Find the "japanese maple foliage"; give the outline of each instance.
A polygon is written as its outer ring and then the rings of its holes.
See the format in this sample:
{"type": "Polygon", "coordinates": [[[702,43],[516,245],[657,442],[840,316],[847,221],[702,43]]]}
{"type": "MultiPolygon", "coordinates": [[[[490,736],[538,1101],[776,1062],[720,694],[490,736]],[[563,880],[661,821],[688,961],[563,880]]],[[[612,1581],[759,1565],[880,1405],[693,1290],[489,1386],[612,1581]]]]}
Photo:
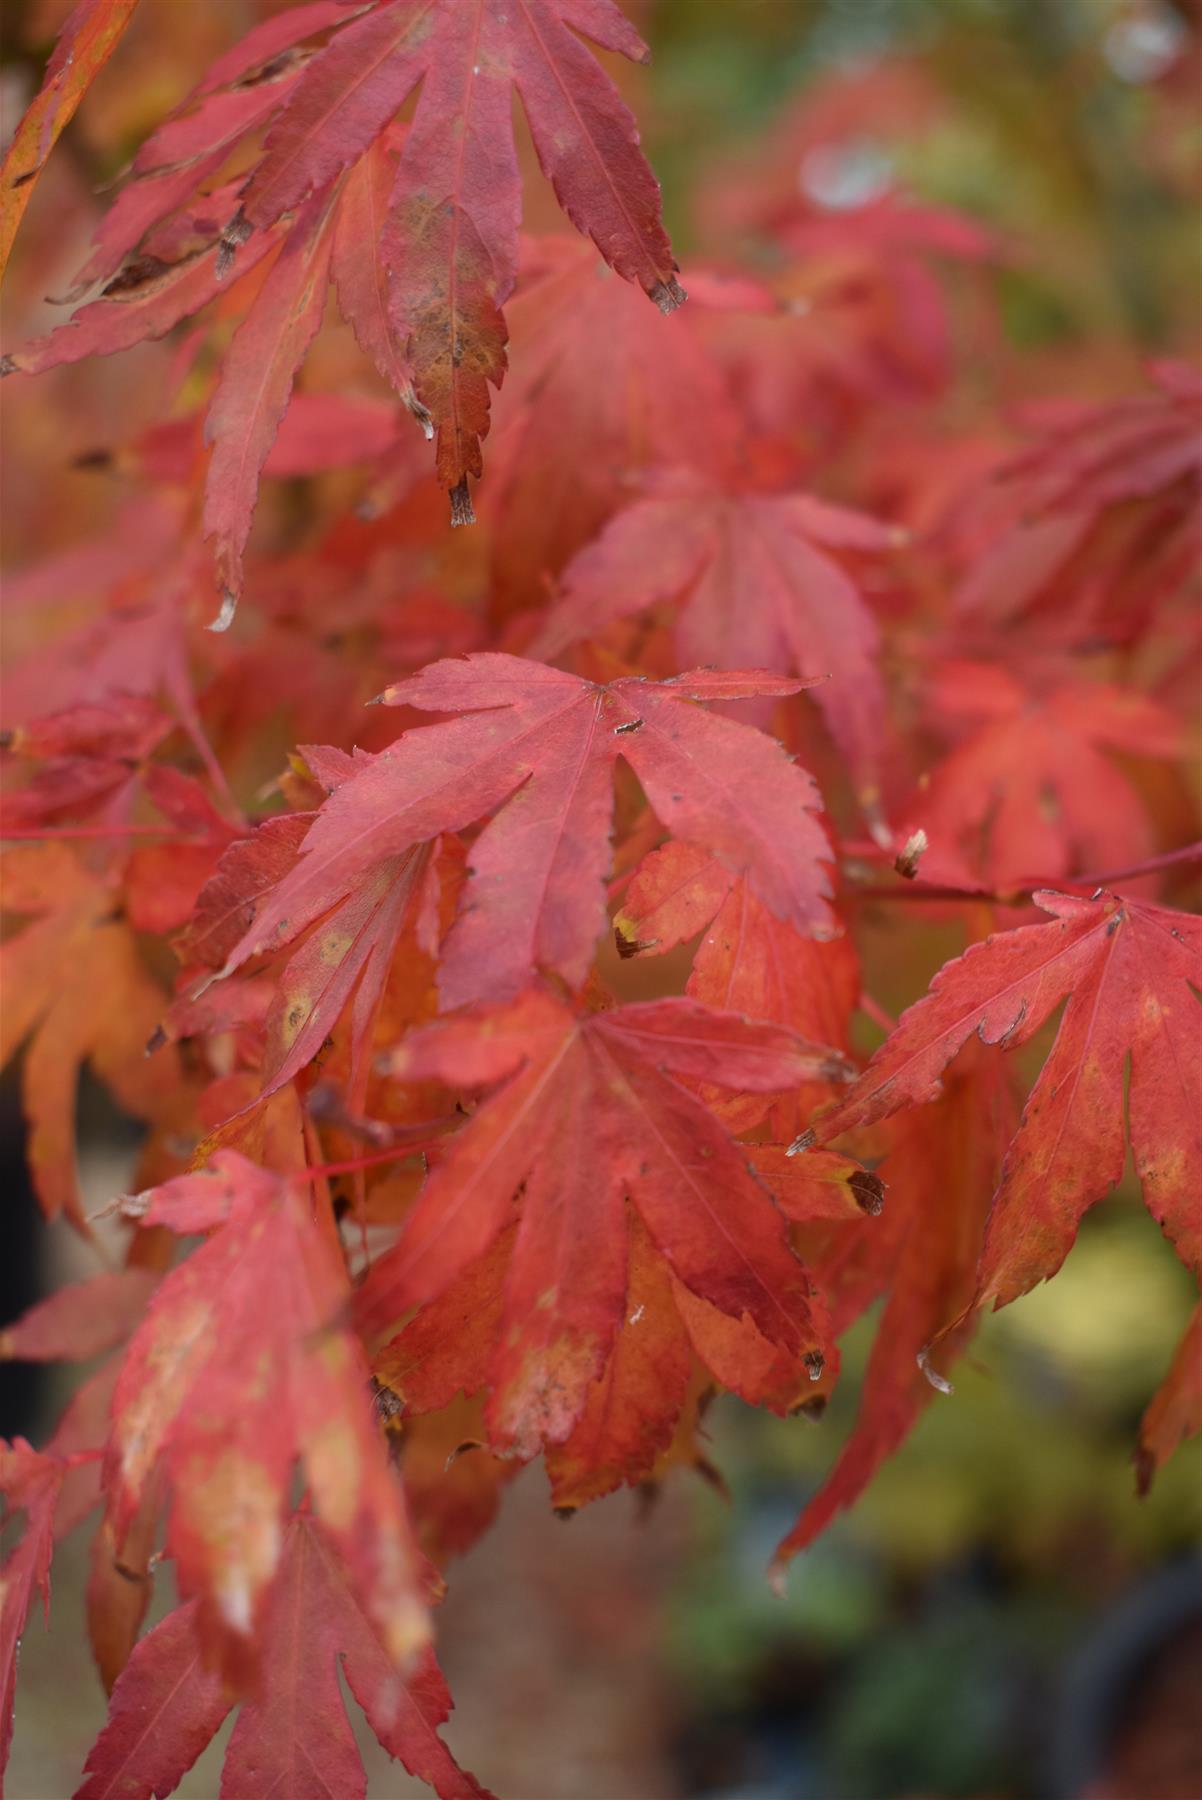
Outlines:
{"type": "MultiPolygon", "coordinates": [[[[776,1553],[778,1571],[859,1496],[941,1390],[982,1315],[1056,1275],[1091,1207],[1135,1192],[1195,1279],[1202,1256],[1202,941],[1189,874],[1201,858],[1185,696],[1198,651],[1199,377],[1174,353],[1119,383],[1103,354],[1060,399],[1013,355],[1021,406],[982,405],[980,340],[959,340],[956,279],[981,303],[1008,248],[986,226],[901,193],[826,206],[809,158],[883,94],[888,115],[935,101],[912,71],[829,94],[784,133],[753,184],[719,186],[687,308],[653,178],[608,53],[642,63],[646,47],[612,0],[309,0],[263,13],[143,139],[66,296],[71,318],[6,346],[16,407],[57,391],[44,372],[137,348],[159,414],[112,420],[77,461],[121,495],[13,576],[4,803],[3,1053],[18,1069],[34,1188],[46,1216],[76,1230],[97,1266],[0,1330],[0,1356],[97,1363],[47,1442],[0,1445],[6,1516],[0,1751],[8,1755],[19,1634],[48,1589],[56,1541],[95,1512],[86,1625],[112,1709],[80,1776],[86,1800],[168,1794],[234,1710],[223,1795],[365,1793],[340,1675],[384,1748],[445,1798],[484,1794],[439,1735],[451,1704],[431,1646],[446,1566],[486,1530],[515,1471],[537,1460],[561,1515],[615,1491],[715,1475],[700,1420],[718,1391],[781,1417],[822,1411],[848,1327],[883,1300],[854,1430],[776,1553]],[[127,1193],[96,1197],[76,1150],[76,1088],[86,1070],[145,1131],[127,1193]],[[540,169],[579,236],[520,236],[524,178],[540,169]],[[144,1631],[152,1579],[170,1562],[178,1603],[144,1631]],[[492,481],[471,504],[495,400],[492,481]]],[[[2,261],[48,155],[135,11],[131,0],[80,0],[0,174],[2,261]]],[[[1197,1312],[1132,1447],[1141,1491],[1202,1419],[1197,1312]]]]}

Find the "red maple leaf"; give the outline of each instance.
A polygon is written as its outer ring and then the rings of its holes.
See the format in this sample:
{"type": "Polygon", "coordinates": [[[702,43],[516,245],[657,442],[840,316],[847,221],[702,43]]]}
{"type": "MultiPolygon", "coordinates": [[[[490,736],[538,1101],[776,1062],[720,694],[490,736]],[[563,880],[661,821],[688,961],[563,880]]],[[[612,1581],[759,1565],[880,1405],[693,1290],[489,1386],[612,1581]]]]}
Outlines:
{"type": "MultiPolygon", "coordinates": [[[[272,1000],[265,1016],[261,1100],[282,1088],[321,1052],[343,1012],[350,1008],[350,1085],[354,1103],[361,1101],[368,1071],[366,1058],[387,986],[403,978],[417,1007],[432,986],[433,962],[438,950],[441,897],[448,886],[453,894],[459,875],[457,845],[423,844],[381,862],[320,920],[276,972],[272,1000]],[[402,944],[411,952],[403,968],[399,966],[402,944]]],[[[184,957],[220,971],[266,903],[296,872],[299,855],[314,814],[298,813],[264,821],[254,836],[231,846],[202,891],[179,946],[184,957]]],[[[336,751],[310,749],[306,768],[329,794],[365,765],[336,751]]],[[[172,1010],[170,1029],[183,1037],[208,1028],[204,999],[211,977],[188,988],[172,1010]]]]}
{"type": "Polygon", "coordinates": [[[688,705],[688,701],[790,694],[802,684],[756,672],[693,672],[662,683],[623,678],[604,687],[538,664],[496,653],[439,662],[384,691],[383,701],[461,717],[410,732],[340,782],[321,807],[301,846],[299,862],[256,907],[253,924],[228,954],[223,973],[291,939],[416,845],[494,814],[473,842],[459,915],[443,947],[439,984],[445,1006],[513,996],[540,970],[555,971],[575,987],[583,982],[605,920],[604,880],[610,858],[613,766],[619,755],[634,769],[658,817],[676,837],[706,847],[734,872],[743,873],[766,906],[804,932],[833,933],[827,907],[826,840],[813,815],[819,801],[812,781],[771,738],[688,705]]]}
{"type": "Polygon", "coordinates": [[[488,424],[488,382],[498,385],[505,366],[502,309],[516,275],[520,182],[510,123],[511,90],[517,87],[541,165],[573,223],[590,235],[607,261],[668,311],[683,298],[662,224],[658,189],[641,155],[632,116],[571,29],[636,60],[646,59],[645,46],[609,0],[520,0],[503,12],[478,0],[384,0],[345,27],[307,69],[269,135],[265,153],[241,196],[241,229],[267,227],[311,192],[323,190],[380,135],[418,82],[422,89],[392,187],[381,252],[392,278],[392,315],[412,364],[417,393],[437,421],[439,473],[460,513],[470,516],[466,477],[480,473],[479,442],[488,424]]]}
{"type": "MultiPolygon", "coordinates": [[[[402,1677],[321,1528],[307,1514],[292,1515],[262,1626],[262,1685],[242,1702],[225,1757],[221,1788],[223,1800],[258,1791],[364,1800],[367,1780],[339,1689],[341,1673],[383,1747],[445,1800],[489,1800],[485,1789],[458,1767],[437,1730],[450,1712],[449,1694],[431,1651],[425,1649],[414,1667],[402,1677]]],[[[108,1722],[91,1749],[76,1800],[116,1800],[131,1793],[168,1795],[200,1755],[238,1699],[219,1673],[207,1664],[196,1602],[176,1608],[139,1643],[114,1688],[108,1722]]]]}
{"type": "Polygon", "coordinates": [[[19,1319],[0,1330],[0,1357],[31,1361],[86,1360],[122,1342],[142,1317],[148,1299],[159,1279],[156,1269],[132,1266],[106,1271],[87,1280],[66,1285],[26,1311],[19,1319]]]}
{"type": "Polygon", "coordinates": [[[392,1251],[375,1265],[356,1302],[363,1327],[379,1334],[407,1308],[444,1293],[505,1229],[521,1191],[520,1220],[506,1279],[502,1326],[491,1368],[490,1429],[493,1444],[532,1456],[543,1441],[562,1442],[571,1432],[614,1344],[627,1294],[627,1197],[680,1283],[737,1321],[746,1314],[770,1344],[783,1349],[798,1369],[822,1348],[823,1326],[812,1318],[809,1280],[787,1243],[784,1220],[748,1166],[745,1153],[681,1082],[708,1080],[745,1090],[778,1091],[834,1067],[840,1059],[799,1041],[788,1030],[710,1011],[685,998],[580,1015],[544,993],[529,992],[507,1009],[460,1015],[409,1037],[390,1058],[393,1074],[476,1090],[501,1084],[438,1160],[392,1251]]]}
{"type": "Polygon", "coordinates": [[[319,327],[330,274],[360,342],[421,418],[434,420],[439,478],[451,492],[453,523],[472,519],[468,479],[481,473],[480,443],[489,424],[489,391],[506,371],[503,306],[516,280],[521,185],[510,115],[513,89],[520,95],[541,166],[568,215],[618,273],[640,284],[663,312],[684,300],[662,224],[659,189],[640,151],[634,118],[575,33],[641,62],[647,48],[610,0],[516,0],[504,13],[485,0],[376,0],[362,8],[304,7],[262,27],[209,75],[186,106],[143,147],[134,184],[123,193],[76,288],[104,281],[103,293],[60,330],[5,359],[5,369],[31,372],[161,335],[216,296],[231,266],[241,276],[282,240],[282,245],[229,352],[205,430],[215,447],[207,482],[204,530],[214,539],[224,603],[217,624],[228,624],[243,581],[242,561],[259,479],[306,351],[319,327]],[[270,125],[262,155],[236,190],[193,196],[265,122],[270,125]],[[420,84],[416,113],[404,136],[392,135],[396,114],[420,84]]]}
{"type": "Polygon", "coordinates": [[[1030,1095],[1006,1155],[980,1258],[973,1304],[1004,1305],[1055,1273],[1071,1247],[1081,1218],[1123,1175],[1126,1119],[1145,1202],[1187,1266],[1196,1270],[1202,1257],[1202,1234],[1196,1201],[1202,1178],[1202,1061],[1196,991],[1202,987],[1202,919],[1105,892],[1089,899],[1041,891],[1034,898],[1054,921],[994,935],[939,971],[928,995],[908,1010],[847,1096],[815,1122],[822,1141],[937,1096],[941,1074],[974,1031],[984,1042],[1014,1049],[1026,1043],[1067,996],[1056,1040],[1030,1095]],[[1131,1064],[1126,1109],[1123,1096],[1128,1057],[1131,1064]]]}
{"type": "MultiPolygon", "coordinates": [[[[762,1334],[749,1311],[737,1316],[714,1305],[682,1280],[652,1238],[636,1204],[622,1227],[626,1260],[625,1300],[611,1351],[584,1392],[578,1415],[561,1442],[548,1433],[543,1445],[556,1506],[576,1508],[620,1485],[648,1480],[676,1437],[687,1436],[688,1402],[714,1383],[782,1415],[811,1407],[828,1355],[818,1350],[800,1358],[762,1334]]],[[[476,1430],[511,1459],[516,1448],[503,1436],[493,1439],[495,1377],[507,1364],[517,1281],[516,1260],[532,1248],[515,1225],[505,1225],[490,1246],[374,1356],[375,1375],[396,1397],[399,1429],[406,1438],[430,1413],[452,1406],[459,1392],[484,1399],[476,1430]]],[[[771,1190],[788,1221],[846,1220],[880,1210],[880,1181],[845,1157],[813,1150],[800,1159],[781,1146],[756,1146],[751,1151],[750,1173],[771,1190]]],[[[495,1505],[495,1486],[514,1463],[483,1456],[479,1494],[495,1505]]],[[[812,1296],[809,1309],[815,1335],[826,1340],[825,1314],[812,1296]]],[[[531,1455],[538,1444],[533,1438],[517,1452],[531,1455]]],[[[548,1354],[543,1367],[551,1376],[556,1360],[548,1354]]]]}
{"type": "Polygon", "coordinates": [[[162,1282],[126,1352],[115,1392],[105,1480],[115,1542],[120,1547],[161,1463],[172,1485],[168,1541],[185,1592],[200,1597],[202,1623],[235,1673],[247,1665],[279,1562],[285,1505],[294,1464],[301,1457],[314,1506],[394,1659],[399,1662],[427,1640],[421,1561],[410,1540],[400,1495],[370,1413],[366,1372],[355,1340],[334,1322],[346,1299],[346,1277],[337,1245],[304,1196],[305,1183],[258,1168],[234,1152],[218,1151],[209,1167],[123,1203],[127,1215],[181,1234],[214,1233],[162,1282]]]}

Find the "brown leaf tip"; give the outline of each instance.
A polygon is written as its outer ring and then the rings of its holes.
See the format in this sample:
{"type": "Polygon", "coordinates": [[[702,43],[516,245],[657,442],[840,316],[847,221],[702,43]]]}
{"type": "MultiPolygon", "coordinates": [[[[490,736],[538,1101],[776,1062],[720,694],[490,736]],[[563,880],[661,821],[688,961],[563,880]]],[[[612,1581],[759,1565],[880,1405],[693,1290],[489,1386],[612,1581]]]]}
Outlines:
{"type": "Polygon", "coordinates": [[[474,524],[476,520],[466,477],[452,488],[449,495],[452,528],[474,524]]]}
{"type": "Polygon", "coordinates": [[[404,1414],[404,1402],[397,1393],[377,1376],[373,1376],[371,1380],[372,1400],[377,1414],[386,1424],[404,1414]]]}
{"type": "Polygon", "coordinates": [[[849,1187],[856,1202],[864,1212],[872,1216],[877,1216],[883,1211],[885,1190],[884,1184],[876,1174],[866,1170],[856,1170],[849,1179],[849,1187]]]}
{"type": "Polygon", "coordinates": [[[670,314],[686,301],[687,295],[676,279],[672,274],[666,282],[656,283],[648,292],[651,299],[664,316],[670,314]]]}
{"type": "Polygon", "coordinates": [[[644,940],[636,937],[632,938],[625,935],[620,925],[614,925],[614,938],[618,956],[624,960],[630,959],[657,947],[659,939],[644,940]]]}
{"type": "Polygon", "coordinates": [[[218,280],[223,280],[231,268],[238,248],[250,239],[253,229],[241,210],[225,229],[220,238],[215,272],[218,280]]]}
{"type": "Polygon", "coordinates": [[[907,879],[912,880],[916,878],[921,860],[929,846],[929,840],[925,830],[920,828],[911,834],[896,856],[894,866],[897,873],[907,879]]]}

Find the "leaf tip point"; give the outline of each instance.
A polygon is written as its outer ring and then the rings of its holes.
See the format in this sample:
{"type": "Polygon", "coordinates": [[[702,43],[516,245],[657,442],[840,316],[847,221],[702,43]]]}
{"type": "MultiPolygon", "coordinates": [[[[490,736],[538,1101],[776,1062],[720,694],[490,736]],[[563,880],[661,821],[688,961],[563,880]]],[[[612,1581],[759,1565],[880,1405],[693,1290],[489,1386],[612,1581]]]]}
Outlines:
{"type": "Polygon", "coordinates": [[[208,631],[217,634],[227,632],[233,622],[237,610],[238,596],[234,590],[226,589],[223,593],[218,615],[205,627],[208,631]]]}
{"type": "Polygon", "coordinates": [[[930,1346],[919,1352],[916,1358],[917,1365],[928,1382],[936,1391],[944,1395],[951,1396],[955,1391],[952,1383],[931,1366],[929,1358],[930,1346]]]}
{"type": "Polygon", "coordinates": [[[672,274],[666,282],[657,282],[648,292],[650,298],[662,314],[669,315],[679,308],[687,298],[687,293],[672,274]]]}
{"type": "Polygon", "coordinates": [[[455,485],[449,492],[450,504],[450,521],[452,529],[477,523],[466,478],[455,485]]]}

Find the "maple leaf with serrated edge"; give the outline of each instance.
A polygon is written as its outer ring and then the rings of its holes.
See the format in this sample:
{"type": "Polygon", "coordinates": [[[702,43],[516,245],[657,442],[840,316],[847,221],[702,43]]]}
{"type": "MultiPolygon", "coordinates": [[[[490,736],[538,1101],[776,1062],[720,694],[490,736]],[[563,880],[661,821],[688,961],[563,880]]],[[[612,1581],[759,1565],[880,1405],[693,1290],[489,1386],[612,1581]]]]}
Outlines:
{"type": "MultiPolygon", "coordinates": [[[[844,1099],[814,1121],[821,1142],[936,1097],[942,1072],[974,1032],[986,1043],[1017,1049],[1067,1000],[1057,1035],[1005,1157],[982,1249],[971,1306],[1007,1304],[1056,1272],[1072,1245],[1081,1217],[1121,1179],[1125,1154],[1125,1112],[1144,1201],[1188,1268],[1198,1270],[1202,1247],[1197,1197],[1202,1181],[1202,1062],[1197,988],[1202,988],[1202,919],[1102,891],[1091,899],[1041,891],[1033,897],[1052,921],[994,935],[942,967],[927,996],[910,1008],[844,1099]],[[1123,1079],[1131,1059],[1126,1109],[1123,1079]]],[[[957,1330],[963,1314],[943,1329],[957,1330]]]]}
{"type": "Polygon", "coordinates": [[[438,1160],[405,1224],[398,1245],[375,1263],[355,1302],[361,1326],[378,1337],[408,1308],[443,1294],[505,1229],[522,1194],[486,1413],[493,1445],[532,1456],[543,1441],[563,1442],[583,1412],[589,1385],[602,1373],[622,1317],[627,1288],[627,1199],[639,1214],[656,1249],[684,1285],[737,1321],[744,1315],[802,1371],[807,1357],[821,1357],[823,1332],[805,1271],[788,1246],[784,1219],[747,1165],[746,1153],[681,1083],[695,1079],[762,1091],[780,1090],[842,1061],[780,1029],[676,999],[582,1015],[542,992],[528,992],[508,1008],[465,1013],[409,1036],[389,1058],[392,1074],[476,1090],[496,1087],[438,1160]]]}
{"type": "Polygon", "coordinates": [[[813,781],[771,738],[687,702],[791,694],[802,684],[759,672],[692,672],[665,683],[623,678],[604,687],[523,659],[495,653],[439,662],[385,690],[385,702],[462,716],[410,731],[339,784],[320,808],[301,846],[300,862],[257,905],[253,924],[229,953],[222,973],[228,976],[249,958],[287,942],[360,887],[384,862],[445,831],[455,831],[493,815],[474,841],[459,914],[443,946],[439,983],[444,1006],[512,997],[544,969],[577,986],[583,981],[605,921],[604,881],[610,856],[613,766],[619,755],[633,768],[657,816],[674,836],[702,845],[746,879],[767,907],[802,931],[830,935],[837,929],[826,905],[828,842],[814,815],[820,803],[813,781]]]}
{"type": "Polygon", "coordinates": [[[659,189],[640,150],[637,127],[621,98],[576,34],[641,62],[647,48],[610,0],[518,0],[504,13],[487,0],[379,0],[364,8],[301,7],[250,36],[247,54],[224,59],[185,108],[143,147],[133,184],[120,198],[77,287],[106,281],[101,295],[62,329],[5,359],[5,369],[30,372],[160,335],[216,296],[231,264],[242,275],[282,237],[283,247],[230,350],[207,425],[215,450],[206,487],[205,530],[214,538],[224,599],[217,626],[233,619],[258,480],[290,396],[295,373],[318,326],[329,274],[363,347],[437,438],[436,461],[457,524],[472,520],[469,480],[481,474],[480,443],[489,425],[489,390],[505,375],[505,304],[516,277],[521,191],[510,113],[514,88],[522,100],[541,167],[570,218],[613,268],[669,312],[684,299],[662,221],[659,189]],[[264,152],[238,191],[237,212],[221,237],[198,228],[217,211],[217,196],[193,202],[199,236],[174,232],[193,190],[270,118],[264,152]],[[394,133],[395,115],[420,84],[416,112],[404,135],[394,133]],[[392,139],[400,143],[394,170],[388,160],[392,139]],[[328,38],[303,54],[305,39],[328,38]]]}
{"type": "Polygon", "coordinates": [[[200,1599],[202,1625],[235,1676],[249,1667],[268,1592],[279,1565],[283,1515],[294,1463],[301,1458],[315,1511],[335,1543],[368,1613],[398,1664],[421,1648],[429,1634],[423,1595],[425,1577],[369,1405],[366,1370],[355,1339],[335,1322],[348,1297],[346,1277],[332,1222],[323,1223],[305,1196],[306,1183],[257,1167],[233,1151],[217,1151],[209,1167],[124,1202],[126,1214],[185,1236],[208,1230],[214,1234],[163,1280],[129,1345],[115,1391],[104,1479],[115,1541],[120,1546],[161,1463],[172,1485],[167,1547],[177,1560],[182,1589],[200,1599]]]}
{"type": "Polygon", "coordinates": [[[488,384],[498,385],[504,370],[505,327],[500,310],[512,289],[516,272],[521,193],[511,122],[511,91],[520,94],[540,163],[566,212],[620,274],[637,282],[666,311],[683,299],[661,217],[659,190],[640,152],[634,118],[574,33],[641,62],[647,49],[610,0],[517,0],[503,11],[480,0],[385,0],[344,28],[306,70],[268,136],[265,154],[243,191],[237,233],[269,226],[311,192],[324,189],[379,136],[419,81],[422,88],[390,196],[381,252],[392,276],[391,303],[420,398],[437,422],[439,476],[453,494],[453,516],[470,517],[467,481],[480,473],[479,441],[488,428],[488,384]]]}
{"type": "MultiPolygon", "coordinates": [[[[415,986],[422,991],[429,987],[438,946],[440,897],[457,847],[435,841],[383,860],[310,931],[274,977],[275,992],[266,1018],[260,1101],[281,1089],[320,1053],[344,1010],[350,1009],[350,1080],[358,1098],[367,1073],[366,1056],[387,983],[395,978],[398,949],[407,947],[415,964],[423,964],[415,986]]],[[[194,915],[180,941],[181,954],[200,957],[218,971],[273,888],[293,872],[313,814],[294,814],[266,821],[254,836],[231,846],[198,897],[194,915]]],[[[338,751],[310,749],[307,767],[328,794],[364,765],[338,751]]],[[[203,1018],[196,1005],[210,984],[190,985],[171,1011],[169,1030],[191,1036],[203,1018]]]]}
{"type": "MultiPolygon", "coordinates": [[[[340,1692],[341,1673],[383,1747],[444,1800],[489,1800],[485,1789],[457,1765],[437,1731],[452,1707],[446,1686],[430,1649],[402,1679],[322,1529],[306,1514],[293,1514],[286,1533],[280,1565],[263,1620],[263,1685],[242,1703],[225,1755],[220,1792],[223,1800],[258,1792],[282,1792],[297,1800],[336,1795],[342,1800],[365,1800],[366,1776],[340,1692]]],[[[129,1795],[168,1795],[202,1752],[238,1699],[207,1662],[195,1601],[176,1608],[139,1643],[114,1689],[108,1721],[90,1752],[76,1800],[128,1800],[129,1795]]]]}
{"type": "MultiPolygon", "coordinates": [[[[736,1318],[701,1298],[673,1273],[635,1209],[628,1212],[626,1295],[617,1334],[600,1374],[588,1384],[580,1414],[563,1442],[545,1441],[544,1449],[556,1507],[573,1509],[622,1485],[647,1480],[677,1432],[698,1358],[706,1381],[716,1382],[749,1402],[785,1414],[811,1404],[815,1382],[835,1368],[821,1351],[799,1359],[764,1336],[748,1313],[736,1318]]],[[[373,1358],[374,1375],[395,1396],[405,1447],[407,1491],[411,1466],[408,1437],[420,1419],[454,1405],[458,1395],[488,1395],[508,1324],[517,1225],[509,1224],[437,1297],[425,1304],[373,1358]]],[[[820,1151],[797,1160],[781,1146],[751,1146],[751,1171],[770,1189],[788,1221],[861,1218],[881,1205],[881,1182],[849,1159],[820,1151]]],[[[514,1468],[512,1445],[504,1443],[505,1462],[485,1455],[472,1494],[481,1508],[494,1506],[497,1481],[514,1468]]],[[[473,1436],[488,1442],[492,1403],[486,1400],[473,1436]]],[[[827,1339],[825,1317],[811,1296],[811,1322],[818,1337],[827,1339]]],[[[462,1428],[445,1443],[452,1452],[468,1433],[462,1428]]],[[[459,1529],[481,1517],[469,1512],[459,1529]]]]}
{"type": "Polygon", "coordinates": [[[680,601],[674,644],[681,664],[786,669],[820,683],[813,695],[867,802],[875,802],[885,708],[876,624],[858,586],[829,551],[842,549],[880,551],[898,542],[894,527],[804,494],[765,494],[735,491],[688,472],[667,470],[650,477],[645,494],[613,518],[596,541],[578,553],[563,572],[561,593],[530,647],[530,654],[551,659],[571,643],[596,634],[609,622],[665,601],[680,601]]]}

